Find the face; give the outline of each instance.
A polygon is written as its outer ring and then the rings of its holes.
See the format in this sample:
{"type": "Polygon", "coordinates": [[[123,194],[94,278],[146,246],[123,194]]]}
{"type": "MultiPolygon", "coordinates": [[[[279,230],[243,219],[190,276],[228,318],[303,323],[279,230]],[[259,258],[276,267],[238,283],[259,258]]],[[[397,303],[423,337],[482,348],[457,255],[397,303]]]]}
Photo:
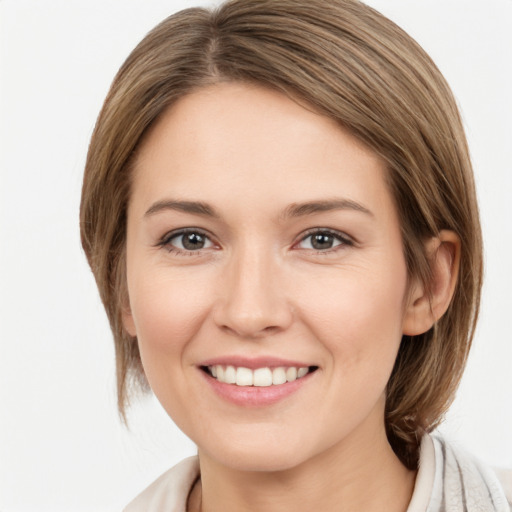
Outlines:
{"type": "Polygon", "coordinates": [[[386,181],[384,164],[378,157],[333,122],[276,92],[244,84],[222,84],[208,87],[183,98],[162,116],[143,144],[134,171],[132,194],[128,209],[127,268],[129,307],[124,316],[125,328],[138,339],[144,369],[152,389],[173,420],[198,446],[200,452],[225,465],[241,469],[277,470],[296,466],[333,448],[366,443],[384,428],[384,391],[395,360],[403,330],[407,276],[397,215],[386,181]]]}

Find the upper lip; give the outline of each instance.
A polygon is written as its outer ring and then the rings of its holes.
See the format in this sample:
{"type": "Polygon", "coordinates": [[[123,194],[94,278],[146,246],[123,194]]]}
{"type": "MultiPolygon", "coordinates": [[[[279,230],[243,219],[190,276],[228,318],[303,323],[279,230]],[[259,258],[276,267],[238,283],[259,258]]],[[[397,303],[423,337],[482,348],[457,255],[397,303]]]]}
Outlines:
{"type": "Polygon", "coordinates": [[[307,367],[314,366],[310,363],[306,363],[298,361],[268,356],[262,356],[251,358],[233,355],[234,356],[223,356],[214,358],[201,362],[199,366],[203,367],[220,365],[225,366],[243,367],[254,370],[254,369],[268,367],[272,368],[281,367],[307,367]]]}

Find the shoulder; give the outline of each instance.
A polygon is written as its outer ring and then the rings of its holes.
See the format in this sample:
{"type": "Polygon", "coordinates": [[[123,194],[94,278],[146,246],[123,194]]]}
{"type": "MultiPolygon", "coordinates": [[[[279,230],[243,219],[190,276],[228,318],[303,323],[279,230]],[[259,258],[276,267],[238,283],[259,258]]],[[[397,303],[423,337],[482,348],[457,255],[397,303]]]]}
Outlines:
{"type": "Polygon", "coordinates": [[[512,477],[510,472],[501,472],[499,477],[494,471],[456,444],[447,441],[441,436],[434,434],[431,438],[434,447],[435,471],[432,494],[432,504],[437,501],[441,501],[447,505],[448,510],[452,504],[456,511],[461,506],[468,510],[485,510],[501,512],[510,512],[510,481],[512,477]]]}
{"type": "Polygon", "coordinates": [[[199,474],[199,465],[197,457],[191,457],[184,460],[163,474],[148,487],[137,496],[122,512],[157,512],[163,510],[167,510],[170,512],[185,512],[187,499],[190,491],[199,474]]]}

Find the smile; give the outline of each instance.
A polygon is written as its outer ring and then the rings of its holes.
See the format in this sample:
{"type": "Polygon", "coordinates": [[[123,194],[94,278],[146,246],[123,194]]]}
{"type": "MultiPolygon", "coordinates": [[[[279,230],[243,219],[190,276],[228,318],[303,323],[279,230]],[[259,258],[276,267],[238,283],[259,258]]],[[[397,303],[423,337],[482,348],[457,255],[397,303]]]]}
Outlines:
{"type": "Polygon", "coordinates": [[[283,366],[274,368],[266,367],[251,369],[244,367],[237,367],[230,365],[222,365],[218,364],[209,366],[203,367],[204,371],[221,383],[244,387],[265,387],[281,385],[287,383],[293,382],[316,370],[317,366],[303,367],[297,367],[293,366],[285,367],[283,366]]]}

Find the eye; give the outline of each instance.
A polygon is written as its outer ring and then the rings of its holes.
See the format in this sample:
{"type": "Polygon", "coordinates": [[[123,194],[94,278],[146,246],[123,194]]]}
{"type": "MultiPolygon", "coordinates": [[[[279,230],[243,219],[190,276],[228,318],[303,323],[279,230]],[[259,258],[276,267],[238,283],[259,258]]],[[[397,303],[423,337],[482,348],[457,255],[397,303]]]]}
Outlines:
{"type": "Polygon", "coordinates": [[[340,233],[324,229],[320,229],[309,233],[303,238],[300,241],[297,245],[298,248],[319,251],[328,251],[342,245],[353,245],[352,241],[346,236],[340,233]]]}
{"type": "Polygon", "coordinates": [[[213,247],[214,244],[206,234],[201,231],[190,229],[172,233],[165,236],[160,244],[170,251],[196,252],[202,249],[207,249],[213,247]]]}

